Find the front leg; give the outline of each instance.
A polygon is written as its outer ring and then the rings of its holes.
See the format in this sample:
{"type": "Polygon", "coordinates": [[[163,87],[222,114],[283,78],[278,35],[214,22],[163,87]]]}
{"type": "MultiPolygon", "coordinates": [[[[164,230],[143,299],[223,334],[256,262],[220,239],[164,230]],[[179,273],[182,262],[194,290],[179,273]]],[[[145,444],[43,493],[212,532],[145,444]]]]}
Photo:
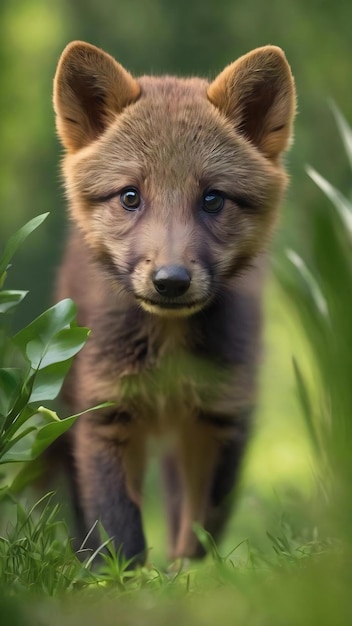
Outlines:
{"type": "MultiPolygon", "coordinates": [[[[113,540],[116,550],[121,550],[122,557],[141,563],[145,562],[146,548],[141,513],[141,494],[145,463],[145,438],[143,430],[138,429],[136,425],[131,426],[125,413],[120,415],[117,413],[105,421],[90,417],[79,420],[74,431],[74,442],[73,451],[77,474],[77,490],[87,533],[97,520],[100,521],[109,537],[113,540]]],[[[98,532],[93,532],[86,545],[94,551],[100,544],[98,532]]]]}
{"type": "Polygon", "coordinates": [[[248,436],[250,427],[250,411],[248,410],[233,418],[226,416],[204,412],[199,415],[197,421],[183,430],[179,440],[179,456],[182,490],[178,535],[175,542],[173,554],[173,558],[186,557],[200,557],[204,552],[193,530],[194,521],[198,523],[213,535],[215,539],[219,538],[228,518],[231,508],[236,481],[248,436]]]}

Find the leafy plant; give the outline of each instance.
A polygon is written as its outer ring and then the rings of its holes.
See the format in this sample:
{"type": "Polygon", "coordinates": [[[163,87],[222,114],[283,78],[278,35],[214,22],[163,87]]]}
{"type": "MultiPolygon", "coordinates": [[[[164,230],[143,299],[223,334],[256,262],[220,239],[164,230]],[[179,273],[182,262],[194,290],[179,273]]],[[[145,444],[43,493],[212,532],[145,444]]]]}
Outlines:
{"type": "MultiPolygon", "coordinates": [[[[0,260],[0,325],[2,356],[0,372],[0,464],[33,461],[58,437],[71,427],[79,415],[73,416],[60,420],[54,411],[41,404],[55,399],[59,393],[74,356],[84,346],[90,330],[76,326],[76,305],[69,299],[63,300],[50,308],[12,337],[6,324],[8,315],[22,302],[27,292],[3,289],[9,267],[9,263],[17,249],[32,232],[41,225],[48,214],[44,214],[31,220],[11,237],[0,260]]],[[[12,483],[13,489],[19,490],[32,476],[26,469],[16,476],[12,483]]],[[[6,493],[10,485],[6,483],[1,493],[6,493]]]]}

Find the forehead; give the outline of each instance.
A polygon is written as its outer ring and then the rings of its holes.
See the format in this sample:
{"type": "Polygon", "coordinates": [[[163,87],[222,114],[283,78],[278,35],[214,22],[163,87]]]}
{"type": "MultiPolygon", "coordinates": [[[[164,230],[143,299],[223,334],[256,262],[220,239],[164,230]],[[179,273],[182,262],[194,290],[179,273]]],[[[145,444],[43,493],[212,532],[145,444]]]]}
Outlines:
{"type": "Polygon", "coordinates": [[[206,96],[207,82],[198,79],[154,78],[141,78],[142,94],[140,100],[128,109],[118,120],[110,135],[113,147],[119,145],[120,154],[127,157],[137,155],[142,167],[149,170],[154,167],[168,169],[177,168],[178,176],[191,170],[195,170],[216,156],[217,152],[229,149],[234,152],[236,140],[232,129],[208,100],[206,96]]]}
{"type": "Polygon", "coordinates": [[[119,115],[104,134],[79,161],[80,174],[86,177],[95,181],[94,186],[100,179],[103,185],[108,178],[127,185],[157,178],[159,185],[171,188],[188,185],[193,181],[207,185],[221,185],[222,177],[230,178],[237,177],[244,183],[247,176],[265,172],[265,161],[251,145],[235,132],[234,126],[208,100],[206,94],[208,83],[200,78],[182,79],[167,77],[157,78],[145,77],[140,79],[142,91],[141,98],[119,115]]]}

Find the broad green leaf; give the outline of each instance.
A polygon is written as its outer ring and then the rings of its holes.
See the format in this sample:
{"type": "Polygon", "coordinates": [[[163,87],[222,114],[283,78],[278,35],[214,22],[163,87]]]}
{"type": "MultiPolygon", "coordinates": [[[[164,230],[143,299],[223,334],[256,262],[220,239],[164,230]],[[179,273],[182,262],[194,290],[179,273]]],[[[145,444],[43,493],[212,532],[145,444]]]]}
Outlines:
{"type": "Polygon", "coordinates": [[[44,407],[40,407],[36,413],[50,419],[50,423],[29,426],[25,436],[20,439],[16,438],[16,443],[1,456],[0,460],[0,464],[31,461],[35,459],[54,441],[71,427],[81,415],[111,405],[111,403],[104,403],[104,404],[96,406],[64,419],[60,420],[55,413],[49,410],[44,407]]]}
{"type": "Polygon", "coordinates": [[[0,464],[18,462],[25,462],[34,460],[54,441],[63,434],[73,425],[77,418],[76,415],[63,420],[59,420],[48,424],[34,426],[25,430],[25,435],[19,439],[14,440],[14,445],[3,454],[0,459],[0,464]]]}
{"type": "Polygon", "coordinates": [[[72,300],[66,298],[50,308],[34,320],[27,326],[16,334],[14,338],[15,343],[21,348],[24,354],[26,354],[26,348],[28,343],[32,341],[41,341],[44,348],[58,332],[69,326],[75,321],[76,313],[76,307],[72,300]]]}
{"type": "Polygon", "coordinates": [[[53,364],[70,359],[84,346],[90,331],[85,328],[76,326],[72,328],[66,328],[60,331],[45,345],[39,337],[28,342],[25,352],[27,357],[30,362],[33,369],[41,369],[53,364]]]}
{"type": "Polygon", "coordinates": [[[21,454],[26,451],[26,444],[23,440],[28,441],[28,436],[36,430],[36,425],[32,425],[25,428],[21,429],[17,435],[6,441],[1,443],[0,460],[0,464],[3,460],[11,450],[15,449],[17,452],[17,454],[21,454]]]}
{"type": "Polygon", "coordinates": [[[12,290],[10,291],[0,291],[0,313],[4,313],[14,307],[24,299],[28,292],[26,291],[20,291],[12,290]]]}
{"type": "Polygon", "coordinates": [[[30,340],[27,345],[25,350],[25,354],[31,365],[33,369],[38,369],[45,352],[45,346],[38,336],[38,338],[30,340]]]}
{"type": "Polygon", "coordinates": [[[75,423],[79,416],[74,415],[65,419],[49,423],[39,430],[36,434],[36,436],[32,446],[31,453],[31,459],[35,459],[54,441],[60,436],[64,434],[75,423]]]}
{"type": "Polygon", "coordinates": [[[58,395],[61,389],[62,385],[71,365],[71,359],[53,364],[43,368],[38,371],[35,376],[31,395],[29,401],[30,403],[41,402],[55,399],[58,395]]]}
{"type": "Polygon", "coordinates": [[[40,226],[50,213],[46,213],[36,217],[32,219],[28,222],[13,235],[10,238],[8,242],[4,252],[0,260],[0,277],[2,276],[14,254],[18,248],[33,231],[40,226]]]}
{"type": "Polygon", "coordinates": [[[19,394],[21,393],[21,389],[23,384],[23,380],[21,370],[12,368],[2,368],[0,371],[0,414],[3,416],[7,416],[13,407],[19,394]]]}
{"type": "Polygon", "coordinates": [[[46,350],[40,365],[40,369],[72,358],[85,344],[90,331],[86,328],[82,327],[73,327],[75,328],[63,329],[57,333],[50,342],[46,350]]]}
{"type": "MultiPolygon", "coordinates": [[[[43,473],[44,464],[43,459],[39,457],[32,461],[26,463],[19,471],[15,476],[9,488],[12,494],[18,494],[29,485],[38,479],[43,473]]],[[[0,498],[1,500],[1,493],[0,498]]]]}

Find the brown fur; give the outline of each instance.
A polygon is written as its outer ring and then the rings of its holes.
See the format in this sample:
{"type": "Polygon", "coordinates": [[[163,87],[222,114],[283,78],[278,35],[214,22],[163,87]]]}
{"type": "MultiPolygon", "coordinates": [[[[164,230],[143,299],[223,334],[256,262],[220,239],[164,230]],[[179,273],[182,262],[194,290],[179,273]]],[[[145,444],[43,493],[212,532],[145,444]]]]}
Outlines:
{"type": "Polygon", "coordinates": [[[263,253],[272,232],[287,180],[280,158],[290,139],[295,108],[294,84],[285,56],[279,48],[268,46],[253,51],[230,65],[211,83],[199,78],[149,77],[135,79],[110,56],[87,43],[73,42],[63,52],[54,82],[54,101],[58,132],[66,151],[63,168],[72,222],[71,238],[60,274],[58,297],[72,297],[78,304],[79,322],[93,329],[88,344],[78,356],[66,387],[66,397],[74,412],[110,399],[116,406],[82,418],[73,432],[73,452],[84,533],[98,518],[127,557],[144,559],[145,544],[140,511],[149,437],[165,435],[170,446],[163,463],[170,528],[170,556],[193,556],[200,552],[191,524],[198,522],[218,536],[227,518],[228,504],[249,430],[251,410],[255,401],[255,374],[258,361],[263,253]],[[181,268],[191,280],[185,293],[166,298],[156,290],[153,276],[160,268],[181,268]],[[204,194],[213,189],[222,192],[225,201],[222,210],[212,215],[204,210],[204,194]],[[127,211],[121,203],[121,189],[138,188],[142,200],[138,211],[127,211]]]}

